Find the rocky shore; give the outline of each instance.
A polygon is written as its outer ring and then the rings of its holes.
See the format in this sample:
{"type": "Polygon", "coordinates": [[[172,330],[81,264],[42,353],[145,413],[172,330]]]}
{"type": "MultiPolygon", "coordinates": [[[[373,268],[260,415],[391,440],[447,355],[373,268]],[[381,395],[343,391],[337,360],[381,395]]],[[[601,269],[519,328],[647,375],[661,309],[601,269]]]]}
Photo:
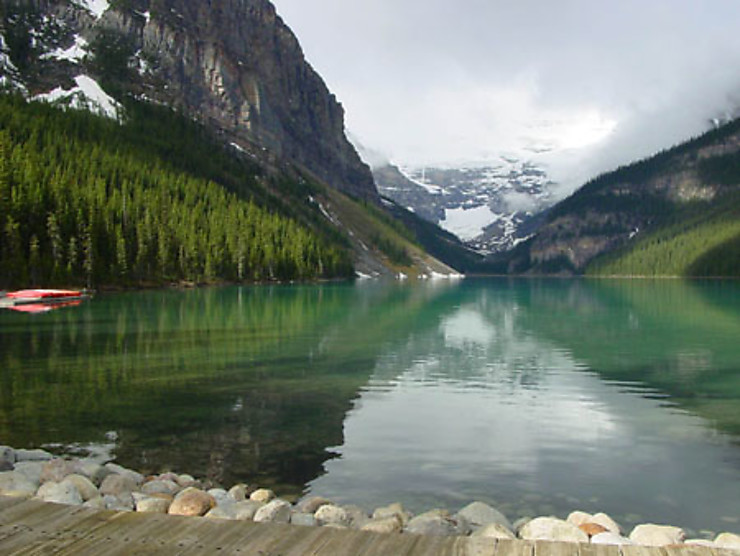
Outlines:
{"type": "Polygon", "coordinates": [[[377,508],[371,514],[356,506],[340,506],[320,497],[307,498],[294,505],[278,497],[270,490],[239,483],[228,489],[209,488],[192,476],[170,472],[152,476],[146,476],[113,463],[104,463],[90,459],[56,457],[43,450],[26,450],[0,446],[0,495],[34,498],[49,502],[121,511],[151,512],[219,519],[290,523],[295,525],[349,528],[388,534],[465,535],[495,539],[543,540],[600,544],[656,546],[696,545],[740,551],[740,535],[724,532],[711,539],[687,539],[682,528],[666,525],[640,524],[627,534],[614,520],[604,513],[591,514],[574,510],[565,520],[553,517],[522,518],[512,524],[506,516],[486,503],[475,501],[453,513],[445,509],[435,509],[413,516],[399,502],[377,508]]]}

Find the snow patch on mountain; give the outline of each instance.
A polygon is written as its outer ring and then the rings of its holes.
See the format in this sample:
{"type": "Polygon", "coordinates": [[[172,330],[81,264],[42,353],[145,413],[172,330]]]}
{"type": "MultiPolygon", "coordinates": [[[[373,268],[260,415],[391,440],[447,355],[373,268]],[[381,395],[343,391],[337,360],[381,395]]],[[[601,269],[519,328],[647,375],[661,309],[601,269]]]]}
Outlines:
{"type": "Polygon", "coordinates": [[[97,81],[84,74],[76,76],[74,80],[77,86],[68,90],[58,87],[47,93],[35,96],[32,100],[47,102],[75,109],[88,110],[113,119],[118,119],[122,111],[122,106],[104,91],[97,81]]]}
{"type": "Polygon", "coordinates": [[[75,0],[75,4],[87,10],[98,20],[103,14],[110,6],[108,0],[75,0]]]}
{"type": "Polygon", "coordinates": [[[483,205],[471,208],[465,207],[461,207],[450,209],[445,209],[445,218],[439,222],[439,225],[446,230],[454,234],[463,241],[469,241],[481,236],[484,232],[486,227],[500,218],[500,216],[493,213],[487,205],[483,205]]]}
{"type": "Polygon", "coordinates": [[[24,93],[26,92],[25,86],[23,84],[20,79],[19,73],[17,69],[10,58],[9,51],[5,40],[4,35],[0,34],[0,89],[5,88],[13,90],[18,90],[24,93]]]}
{"type": "Polygon", "coordinates": [[[65,49],[59,48],[43,54],[39,57],[42,59],[50,59],[60,61],[68,61],[74,63],[80,63],[87,54],[87,49],[89,45],[88,41],[79,35],[74,35],[74,43],[69,47],[65,49]]]}

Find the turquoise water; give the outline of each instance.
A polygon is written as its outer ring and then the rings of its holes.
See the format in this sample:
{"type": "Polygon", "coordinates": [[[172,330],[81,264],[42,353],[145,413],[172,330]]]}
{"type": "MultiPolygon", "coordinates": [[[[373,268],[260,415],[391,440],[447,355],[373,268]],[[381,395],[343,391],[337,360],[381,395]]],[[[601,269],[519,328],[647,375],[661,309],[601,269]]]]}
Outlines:
{"type": "Polygon", "coordinates": [[[287,499],[316,494],[369,508],[399,500],[415,512],[434,507],[457,508],[476,498],[494,504],[514,520],[525,515],[566,515],[570,510],[605,511],[627,526],[642,520],[669,523],[698,531],[740,530],[740,282],[513,280],[466,280],[459,283],[394,284],[368,283],[315,286],[240,287],[100,295],[82,305],[36,316],[0,311],[0,443],[21,447],[49,446],[58,452],[109,450],[119,463],[145,471],[176,470],[227,484],[243,481],[273,488],[287,499]]]}

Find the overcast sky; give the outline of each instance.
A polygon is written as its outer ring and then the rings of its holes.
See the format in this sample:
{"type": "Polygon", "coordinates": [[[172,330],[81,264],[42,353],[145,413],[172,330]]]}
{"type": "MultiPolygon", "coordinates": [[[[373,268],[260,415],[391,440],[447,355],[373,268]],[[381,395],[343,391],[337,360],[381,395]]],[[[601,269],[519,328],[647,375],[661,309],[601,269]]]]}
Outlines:
{"type": "Polygon", "coordinates": [[[299,38],[308,59],[346,108],[346,125],[353,138],[402,165],[426,165],[485,160],[507,153],[522,154],[547,146],[557,149],[546,157],[557,180],[573,184],[594,174],[676,143],[705,129],[709,118],[740,104],[740,0],[346,0],[273,0],[280,14],[299,38]]]}

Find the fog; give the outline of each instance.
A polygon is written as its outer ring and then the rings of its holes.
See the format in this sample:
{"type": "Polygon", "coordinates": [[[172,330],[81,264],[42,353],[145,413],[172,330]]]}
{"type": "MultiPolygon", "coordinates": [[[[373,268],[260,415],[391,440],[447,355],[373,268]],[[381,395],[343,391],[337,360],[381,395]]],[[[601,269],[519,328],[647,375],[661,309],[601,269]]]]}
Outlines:
{"type": "Polygon", "coordinates": [[[299,38],[307,57],[346,108],[346,126],[355,140],[398,163],[406,165],[450,165],[490,160],[506,154],[542,161],[567,191],[593,175],[680,142],[707,129],[710,119],[734,111],[740,102],[740,2],[733,0],[625,0],[618,2],[520,0],[516,3],[497,0],[375,0],[371,2],[348,2],[344,0],[274,0],[278,11],[299,38]]]}

